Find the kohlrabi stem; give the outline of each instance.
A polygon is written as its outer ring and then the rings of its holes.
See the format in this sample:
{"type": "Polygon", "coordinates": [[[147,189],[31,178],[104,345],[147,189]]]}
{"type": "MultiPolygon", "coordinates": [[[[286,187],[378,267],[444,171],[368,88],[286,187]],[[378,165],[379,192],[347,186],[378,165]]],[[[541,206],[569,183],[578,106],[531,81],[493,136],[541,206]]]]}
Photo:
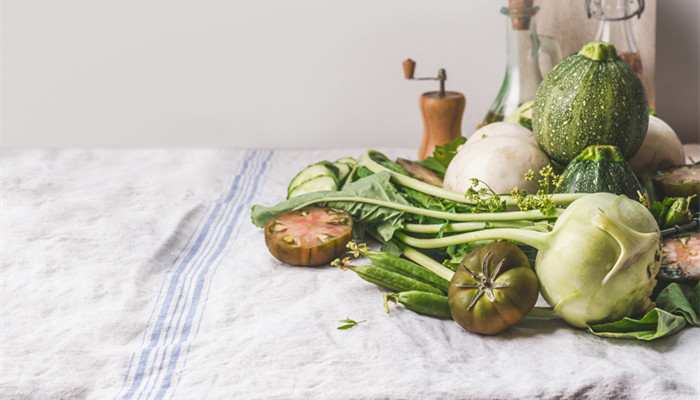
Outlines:
{"type": "MultiPolygon", "coordinates": [[[[474,205],[474,202],[467,200],[465,193],[460,193],[445,189],[423,182],[419,180],[393,171],[372,160],[371,154],[379,152],[372,150],[368,150],[357,160],[357,166],[361,165],[376,173],[383,171],[389,171],[392,175],[392,180],[397,183],[406,187],[434,196],[455,202],[474,205]]],[[[585,193],[565,193],[561,194],[552,194],[551,198],[556,206],[567,206],[575,200],[586,195],[585,193]]],[[[505,201],[506,206],[517,206],[516,201],[511,195],[500,195],[500,198],[505,201]]]]}
{"type": "Polygon", "coordinates": [[[525,315],[526,318],[530,318],[534,319],[545,320],[557,319],[559,318],[555,313],[553,308],[539,307],[534,307],[529,313],[525,315]]]}
{"type": "Polygon", "coordinates": [[[536,232],[522,229],[500,228],[496,228],[447,236],[439,238],[421,239],[409,236],[402,232],[395,232],[395,237],[402,242],[410,246],[421,248],[439,248],[481,240],[512,240],[532,246],[539,250],[547,248],[549,240],[549,233],[536,232]]]}
{"type": "MultiPolygon", "coordinates": [[[[491,228],[518,228],[533,227],[533,222],[524,220],[522,221],[511,221],[488,223],[490,222],[460,222],[448,223],[443,232],[464,232],[473,231],[491,228]]],[[[418,233],[439,233],[444,224],[414,224],[406,223],[403,228],[404,231],[418,233]]]]}
{"type": "Polygon", "coordinates": [[[556,209],[553,214],[544,216],[540,210],[518,211],[491,213],[455,213],[438,211],[390,202],[368,198],[356,197],[329,197],[327,198],[318,199],[305,203],[301,204],[296,208],[302,208],[316,203],[323,202],[327,203],[334,202],[357,202],[376,205],[418,215],[451,221],[472,222],[506,221],[551,219],[559,217],[564,211],[563,209],[556,209]]]}
{"type": "Polygon", "coordinates": [[[420,265],[426,269],[447,280],[451,280],[454,273],[452,270],[444,266],[430,257],[420,252],[405,244],[399,242],[393,241],[401,248],[405,257],[420,265]]]}

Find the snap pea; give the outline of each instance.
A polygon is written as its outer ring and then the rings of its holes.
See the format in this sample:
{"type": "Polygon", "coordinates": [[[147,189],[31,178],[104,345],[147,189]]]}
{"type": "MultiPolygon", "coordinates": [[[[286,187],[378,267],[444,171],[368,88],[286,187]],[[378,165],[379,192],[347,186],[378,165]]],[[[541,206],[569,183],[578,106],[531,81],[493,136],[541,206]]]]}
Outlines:
{"type": "Polygon", "coordinates": [[[363,247],[358,247],[358,251],[366,257],[375,265],[421,281],[439,289],[444,293],[448,291],[450,282],[434,273],[411,261],[383,251],[370,251],[363,247]]]}
{"type": "Polygon", "coordinates": [[[452,319],[449,307],[447,296],[427,292],[415,291],[407,291],[396,293],[390,293],[384,294],[384,303],[387,314],[389,312],[388,302],[392,301],[396,304],[400,303],[407,309],[423,315],[444,319],[452,319]]]}
{"type": "Polygon", "coordinates": [[[441,290],[418,280],[374,265],[348,265],[347,268],[353,271],[361,278],[376,285],[398,292],[415,290],[442,295],[443,293],[441,290]]]}

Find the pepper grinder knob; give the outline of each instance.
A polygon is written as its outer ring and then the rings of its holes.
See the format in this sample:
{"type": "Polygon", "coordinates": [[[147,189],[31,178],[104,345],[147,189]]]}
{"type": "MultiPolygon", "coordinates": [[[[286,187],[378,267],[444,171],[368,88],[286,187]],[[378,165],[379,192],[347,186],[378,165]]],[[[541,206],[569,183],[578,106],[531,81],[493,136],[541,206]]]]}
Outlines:
{"type": "Polygon", "coordinates": [[[404,74],[406,79],[414,79],[414,74],[415,70],[416,62],[412,60],[409,58],[403,62],[403,66],[404,74]]]}

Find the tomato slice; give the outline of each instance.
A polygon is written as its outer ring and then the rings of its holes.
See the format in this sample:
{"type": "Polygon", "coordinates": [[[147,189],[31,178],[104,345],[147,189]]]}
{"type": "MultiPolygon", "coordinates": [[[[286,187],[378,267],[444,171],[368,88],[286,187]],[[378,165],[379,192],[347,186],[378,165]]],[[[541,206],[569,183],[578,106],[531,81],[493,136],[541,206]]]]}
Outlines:
{"type": "Polygon", "coordinates": [[[653,184],[656,191],[660,198],[667,197],[687,197],[696,194],[695,198],[691,202],[691,207],[696,210],[700,210],[700,165],[696,164],[690,164],[681,166],[673,167],[656,172],[652,177],[653,184]]]}
{"type": "Polygon", "coordinates": [[[278,260],[291,265],[302,266],[315,266],[327,264],[342,254],[352,235],[353,223],[351,216],[345,211],[333,208],[315,206],[311,206],[287,212],[268,222],[264,228],[266,244],[271,254],[278,260]]]}
{"type": "Polygon", "coordinates": [[[509,242],[499,241],[475,249],[464,258],[451,281],[448,293],[448,304],[453,318],[462,328],[475,333],[490,335],[499,333],[520,320],[535,306],[539,292],[539,286],[537,278],[524,252],[517,246],[509,242]]]}
{"type": "Polygon", "coordinates": [[[700,281],[700,232],[689,232],[665,238],[663,242],[661,266],[658,276],[659,280],[682,282],[695,282],[700,281]]]}

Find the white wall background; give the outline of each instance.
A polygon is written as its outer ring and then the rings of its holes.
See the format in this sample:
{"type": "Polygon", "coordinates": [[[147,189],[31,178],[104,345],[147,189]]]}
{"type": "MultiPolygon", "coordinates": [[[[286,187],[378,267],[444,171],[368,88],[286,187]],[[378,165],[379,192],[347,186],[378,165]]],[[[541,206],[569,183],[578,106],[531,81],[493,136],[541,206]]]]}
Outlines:
{"type": "MultiPolygon", "coordinates": [[[[420,93],[436,89],[436,82],[405,81],[400,63],[409,56],[418,62],[416,76],[435,75],[439,67],[447,68],[447,89],[463,92],[468,99],[462,132],[467,136],[481,120],[497,92],[503,78],[505,55],[505,17],[498,12],[506,0],[258,0],[254,1],[178,0],[52,0],[3,0],[2,7],[2,147],[272,147],[276,148],[418,146],[422,133],[422,122],[417,104],[420,93]]],[[[662,0],[658,5],[660,19],[663,7],[681,8],[684,21],[671,21],[682,36],[685,23],[696,36],[700,15],[696,0],[662,0]]],[[[682,111],[671,126],[688,125],[683,128],[684,141],[698,141],[700,84],[685,88],[695,100],[695,116],[682,111]]],[[[687,51],[690,63],[685,69],[698,82],[700,46],[696,37],[687,51]]],[[[657,84],[657,109],[673,109],[657,84]]],[[[672,76],[670,82],[688,82],[681,76],[672,76]]]]}

